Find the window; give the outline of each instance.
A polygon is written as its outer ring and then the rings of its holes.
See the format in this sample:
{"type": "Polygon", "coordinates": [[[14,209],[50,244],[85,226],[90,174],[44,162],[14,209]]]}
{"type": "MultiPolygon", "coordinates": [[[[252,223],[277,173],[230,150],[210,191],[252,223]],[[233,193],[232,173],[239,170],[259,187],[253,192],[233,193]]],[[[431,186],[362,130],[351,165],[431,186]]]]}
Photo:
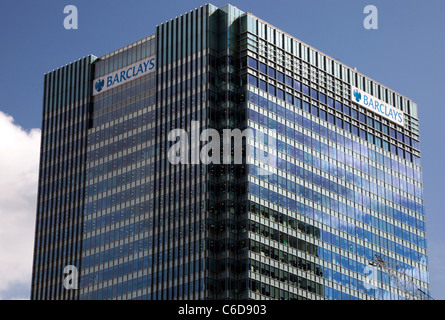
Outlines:
{"type": "Polygon", "coordinates": [[[286,102],[292,104],[293,104],[293,99],[294,99],[293,95],[292,95],[288,93],[286,93],[286,102]]]}
{"type": "Polygon", "coordinates": [[[357,120],[358,120],[358,111],[354,109],[351,109],[351,117],[357,120]]]}
{"type": "Polygon", "coordinates": [[[343,111],[342,108],[342,104],[340,102],[336,101],[335,102],[335,109],[341,112],[343,111]]]}
{"type": "Polygon", "coordinates": [[[259,80],[259,88],[264,91],[267,91],[267,83],[265,81],[261,80],[259,80]]]}
{"type": "Polygon", "coordinates": [[[267,67],[264,63],[260,62],[259,63],[259,71],[262,73],[266,74],[267,72],[267,67]]]}
{"type": "Polygon", "coordinates": [[[396,137],[396,131],[392,128],[390,128],[390,136],[395,139],[396,137]]]}
{"type": "Polygon", "coordinates": [[[405,141],[404,140],[405,144],[406,144],[410,146],[411,146],[411,138],[410,137],[405,135],[404,139],[405,141]]]}
{"type": "Polygon", "coordinates": [[[278,71],[276,73],[276,77],[277,81],[283,82],[284,84],[284,74],[278,71]]]}
{"type": "Polygon", "coordinates": [[[293,79],[291,77],[287,76],[286,77],[286,85],[292,87],[293,87],[293,79]]]}
{"type": "Polygon", "coordinates": [[[254,85],[252,86],[258,87],[258,79],[255,77],[251,75],[248,75],[248,80],[249,84],[254,85]]]}
{"type": "Polygon", "coordinates": [[[339,128],[343,128],[343,120],[337,117],[336,118],[336,124],[339,128]]]}
{"type": "Polygon", "coordinates": [[[301,108],[301,99],[295,97],[294,100],[295,107],[296,106],[299,108],[301,108]]]}
{"type": "Polygon", "coordinates": [[[382,139],[378,137],[375,137],[375,143],[378,147],[382,147],[382,139]]]}
{"type": "Polygon", "coordinates": [[[277,104],[276,110],[277,115],[282,116],[280,117],[285,117],[286,111],[287,110],[283,107],[281,105],[277,104]]]}
{"type": "Polygon", "coordinates": [[[396,146],[392,144],[390,144],[390,149],[391,153],[397,154],[396,153],[396,146]]]}
{"type": "Polygon", "coordinates": [[[252,58],[253,57],[248,57],[248,66],[257,70],[258,68],[258,61],[252,58]]]}
{"type": "Polygon", "coordinates": [[[319,113],[319,111],[318,107],[314,106],[311,106],[311,113],[316,116],[318,117],[319,113]]]}
{"type": "Polygon", "coordinates": [[[268,103],[268,110],[274,113],[276,113],[276,103],[273,102],[269,100],[268,103]]]}
{"type": "Polygon", "coordinates": [[[268,76],[269,76],[275,79],[276,77],[276,70],[274,68],[268,67],[268,76]]]}
{"type": "Polygon", "coordinates": [[[352,133],[357,136],[358,136],[358,127],[353,125],[352,126],[352,133]]]}
{"type": "Polygon", "coordinates": [[[318,91],[314,89],[311,88],[311,97],[314,99],[318,100],[318,91]]]}

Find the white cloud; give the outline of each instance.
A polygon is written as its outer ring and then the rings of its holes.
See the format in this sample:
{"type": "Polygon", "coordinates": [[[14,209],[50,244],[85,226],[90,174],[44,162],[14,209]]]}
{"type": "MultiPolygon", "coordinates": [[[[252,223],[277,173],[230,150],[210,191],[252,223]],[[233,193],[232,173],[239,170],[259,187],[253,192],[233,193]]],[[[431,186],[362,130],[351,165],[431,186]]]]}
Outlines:
{"type": "Polygon", "coordinates": [[[16,124],[12,117],[0,111],[0,299],[29,299],[30,293],[36,210],[40,138],[40,129],[33,129],[28,132],[16,124]]]}

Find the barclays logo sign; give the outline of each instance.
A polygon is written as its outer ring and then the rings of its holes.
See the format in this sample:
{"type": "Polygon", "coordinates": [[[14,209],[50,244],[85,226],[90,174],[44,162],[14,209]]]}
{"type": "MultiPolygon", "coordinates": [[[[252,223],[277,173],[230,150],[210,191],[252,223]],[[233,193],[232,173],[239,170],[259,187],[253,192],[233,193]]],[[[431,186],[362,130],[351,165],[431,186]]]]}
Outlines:
{"type": "Polygon", "coordinates": [[[353,95],[355,98],[356,102],[360,102],[361,98],[361,94],[362,93],[358,92],[358,90],[355,90],[353,94],[353,95]]]}
{"type": "Polygon", "coordinates": [[[104,81],[103,79],[100,79],[96,81],[95,86],[96,91],[99,92],[101,91],[103,87],[105,82],[104,81]]]}
{"type": "Polygon", "coordinates": [[[93,95],[96,95],[103,92],[107,91],[107,90],[122,84],[128,81],[136,79],[153,71],[155,71],[156,62],[156,58],[157,57],[153,56],[137,62],[131,65],[125,67],[94,80],[93,95]]]}
{"type": "Polygon", "coordinates": [[[384,118],[397,124],[404,126],[404,112],[392,106],[357,88],[351,86],[351,99],[355,100],[358,104],[378,114],[384,118]]]}

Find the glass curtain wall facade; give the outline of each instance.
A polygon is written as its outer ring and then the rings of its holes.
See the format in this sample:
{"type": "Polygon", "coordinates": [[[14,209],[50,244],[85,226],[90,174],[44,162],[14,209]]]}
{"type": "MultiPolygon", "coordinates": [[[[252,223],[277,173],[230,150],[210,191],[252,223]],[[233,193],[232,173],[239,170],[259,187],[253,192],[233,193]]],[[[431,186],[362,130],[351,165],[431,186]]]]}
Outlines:
{"type": "MultiPolygon", "coordinates": [[[[146,273],[154,267],[151,252],[153,241],[153,208],[155,200],[155,174],[157,167],[155,156],[156,118],[156,73],[152,72],[108,90],[94,95],[92,112],[90,116],[91,125],[87,133],[84,217],[79,288],[79,299],[131,299],[140,297],[142,288],[147,288],[149,279],[146,273]]],[[[103,57],[95,63],[94,80],[156,54],[156,37],[152,35],[103,57]]]]}
{"type": "Polygon", "coordinates": [[[419,298],[418,292],[409,295],[382,269],[370,267],[377,257],[396,268],[428,295],[429,289],[417,107],[415,103],[316,50],[252,15],[229,5],[219,8],[208,4],[155,27],[156,33],[102,57],[89,56],[45,75],[42,143],[32,291],[32,299],[400,299],[419,298]],[[215,128],[222,136],[224,129],[250,129],[254,135],[243,140],[243,164],[204,164],[190,154],[187,163],[172,165],[167,155],[173,143],[167,135],[174,129],[183,129],[191,139],[207,128],[215,128]],[[351,95],[351,88],[357,88],[404,112],[404,126],[399,125],[361,106],[351,95]],[[65,265],[76,265],[80,274],[78,290],[66,290],[63,285],[65,265]],[[152,56],[154,69],[135,78],[135,74],[147,67],[152,56]],[[191,123],[199,123],[198,130],[191,123]]]}
{"type": "Polygon", "coordinates": [[[245,32],[240,35],[242,71],[248,82],[246,86],[248,125],[255,130],[255,141],[261,135],[266,135],[265,144],[253,146],[249,152],[254,161],[248,170],[249,234],[250,298],[268,297],[288,299],[292,293],[310,299],[426,299],[429,291],[422,178],[417,107],[415,103],[299,41],[248,13],[244,18],[245,32]],[[404,112],[404,127],[360,106],[351,95],[351,87],[358,88],[404,112]],[[260,162],[255,158],[263,151],[276,155],[276,174],[259,175],[260,162]],[[371,269],[377,258],[404,277],[402,286],[382,268],[371,269]],[[276,135],[266,134],[272,129],[276,135]]]}
{"type": "Polygon", "coordinates": [[[93,63],[97,58],[93,56],[88,56],[44,75],[44,89],[41,148],[39,175],[37,210],[34,251],[31,299],[72,299],[77,297],[77,292],[73,290],[69,291],[63,288],[64,268],[68,265],[73,265],[80,269],[82,242],[82,235],[85,181],[87,132],[89,125],[92,106],[91,87],[93,72],[93,63]]]}
{"type": "Polygon", "coordinates": [[[165,23],[157,27],[158,62],[157,93],[156,143],[158,147],[156,158],[158,165],[156,172],[154,219],[153,257],[156,260],[152,278],[157,280],[151,287],[152,295],[147,298],[156,299],[206,299],[207,260],[208,254],[206,225],[208,221],[206,207],[208,197],[207,188],[207,168],[199,163],[194,164],[189,154],[187,164],[172,165],[168,158],[169,147],[173,144],[168,139],[169,131],[176,129],[186,130],[191,140],[192,130],[191,123],[196,120],[203,128],[208,124],[208,109],[207,93],[208,63],[207,35],[209,7],[204,6],[165,23]]]}

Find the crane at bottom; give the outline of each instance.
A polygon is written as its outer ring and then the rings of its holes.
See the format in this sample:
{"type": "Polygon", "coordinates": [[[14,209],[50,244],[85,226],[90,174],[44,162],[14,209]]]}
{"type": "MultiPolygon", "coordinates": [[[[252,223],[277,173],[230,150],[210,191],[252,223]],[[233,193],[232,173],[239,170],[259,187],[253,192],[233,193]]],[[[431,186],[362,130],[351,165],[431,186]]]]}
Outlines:
{"type": "Polygon", "coordinates": [[[392,263],[384,260],[380,255],[375,255],[373,260],[368,263],[374,267],[379,268],[390,276],[394,280],[397,287],[404,292],[405,296],[408,300],[434,300],[432,297],[412,282],[400,266],[396,263],[392,263]]]}

